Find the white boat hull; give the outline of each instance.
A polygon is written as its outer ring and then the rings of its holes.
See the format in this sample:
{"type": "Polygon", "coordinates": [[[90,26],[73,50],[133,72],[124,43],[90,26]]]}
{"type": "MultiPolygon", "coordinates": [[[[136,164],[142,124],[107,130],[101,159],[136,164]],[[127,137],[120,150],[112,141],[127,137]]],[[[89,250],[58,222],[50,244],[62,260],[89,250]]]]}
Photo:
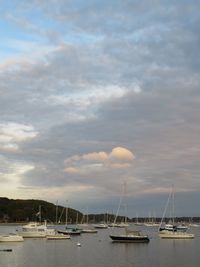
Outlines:
{"type": "Polygon", "coordinates": [[[34,232],[20,232],[20,235],[24,238],[45,238],[46,237],[46,233],[34,232]]]}
{"type": "Polygon", "coordinates": [[[1,235],[0,238],[0,242],[23,242],[24,240],[22,236],[16,235],[1,235]]]}
{"type": "Polygon", "coordinates": [[[160,238],[165,239],[192,239],[194,238],[194,234],[191,234],[183,232],[171,232],[161,231],[163,232],[159,233],[160,238]]]}

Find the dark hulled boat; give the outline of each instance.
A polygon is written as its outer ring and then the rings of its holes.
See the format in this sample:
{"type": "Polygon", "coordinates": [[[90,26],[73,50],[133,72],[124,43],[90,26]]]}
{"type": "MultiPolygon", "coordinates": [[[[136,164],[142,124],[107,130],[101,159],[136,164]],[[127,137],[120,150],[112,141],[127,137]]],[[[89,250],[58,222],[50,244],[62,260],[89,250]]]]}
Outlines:
{"type": "Polygon", "coordinates": [[[77,229],[67,229],[65,230],[57,230],[58,233],[68,235],[80,235],[82,231],[77,229]]]}
{"type": "Polygon", "coordinates": [[[141,234],[141,232],[139,231],[129,231],[127,229],[125,234],[117,235],[110,235],[110,239],[111,238],[113,242],[123,242],[140,243],[148,243],[150,241],[148,236],[146,235],[141,234]]]}

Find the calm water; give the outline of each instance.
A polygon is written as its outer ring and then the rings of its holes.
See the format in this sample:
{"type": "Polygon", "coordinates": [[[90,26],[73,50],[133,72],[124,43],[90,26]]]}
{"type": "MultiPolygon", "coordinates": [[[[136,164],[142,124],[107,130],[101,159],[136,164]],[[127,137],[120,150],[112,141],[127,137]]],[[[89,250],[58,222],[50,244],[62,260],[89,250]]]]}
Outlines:
{"type": "MultiPolygon", "coordinates": [[[[200,267],[200,228],[195,228],[190,231],[196,234],[196,235],[194,240],[162,240],[157,237],[157,229],[152,227],[146,227],[142,230],[147,233],[148,233],[151,239],[148,244],[134,244],[112,243],[109,237],[109,233],[111,233],[113,229],[99,229],[98,234],[84,234],[72,237],[71,240],[57,240],[35,239],[25,239],[25,241],[21,243],[0,243],[0,250],[9,248],[13,250],[12,252],[4,252],[0,251],[0,267],[62,267],[66,266],[71,267],[127,267],[131,266],[136,267],[200,267]],[[77,242],[81,242],[81,247],[77,247],[77,242]]],[[[0,226],[0,233],[10,232],[14,232],[17,227],[11,226],[0,226]]],[[[114,233],[124,230],[118,229],[114,233]]]]}

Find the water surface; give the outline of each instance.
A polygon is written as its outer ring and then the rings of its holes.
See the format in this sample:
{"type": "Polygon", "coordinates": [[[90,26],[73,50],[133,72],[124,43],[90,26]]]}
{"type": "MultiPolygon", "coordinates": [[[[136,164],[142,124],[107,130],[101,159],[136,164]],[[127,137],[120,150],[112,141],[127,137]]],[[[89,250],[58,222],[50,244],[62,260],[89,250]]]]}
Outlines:
{"type": "MultiPolygon", "coordinates": [[[[146,244],[122,243],[113,243],[109,237],[113,230],[111,229],[99,229],[97,234],[83,234],[80,236],[74,236],[69,240],[26,239],[21,243],[0,243],[0,250],[5,249],[12,249],[12,252],[4,252],[0,251],[0,267],[62,267],[66,266],[81,267],[148,267],[200,267],[200,228],[191,229],[191,232],[195,233],[195,239],[191,240],[165,240],[159,239],[156,228],[152,227],[143,227],[142,230],[150,236],[150,242],[146,244]],[[82,243],[80,247],[76,246],[78,242],[82,243]]],[[[14,232],[17,227],[15,226],[0,226],[0,233],[5,233],[14,232]]],[[[122,232],[122,229],[114,229],[115,232],[122,232]]]]}

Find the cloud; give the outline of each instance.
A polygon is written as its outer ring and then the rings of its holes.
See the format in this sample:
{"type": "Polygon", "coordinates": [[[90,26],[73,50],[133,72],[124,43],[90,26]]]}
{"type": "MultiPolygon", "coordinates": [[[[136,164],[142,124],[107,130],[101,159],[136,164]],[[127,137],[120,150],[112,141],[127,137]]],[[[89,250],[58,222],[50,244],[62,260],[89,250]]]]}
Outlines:
{"type": "Polygon", "coordinates": [[[125,148],[119,147],[117,147],[113,149],[109,156],[112,159],[114,159],[126,161],[132,161],[135,157],[132,152],[125,148]]]}
{"type": "Polygon", "coordinates": [[[131,166],[131,164],[129,163],[112,163],[109,165],[113,168],[127,168],[131,166]]]}
{"type": "Polygon", "coordinates": [[[11,159],[7,158],[4,156],[0,156],[0,182],[4,184],[5,185],[3,186],[8,188],[10,186],[13,188],[20,184],[21,183],[21,179],[25,174],[34,169],[34,165],[29,163],[27,163],[24,161],[18,161],[11,159]]]}
{"type": "Polygon", "coordinates": [[[90,153],[83,155],[82,156],[83,160],[90,161],[104,161],[108,160],[109,156],[106,152],[92,152],[94,153],[90,153]]]}
{"type": "Polygon", "coordinates": [[[39,132],[35,131],[34,127],[30,125],[26,125],[17,123],[12,123],[8,122],[10,123],[0,123],[0,150],[3,149],[1,150],[15,151],[19,149],[19,145],[24,142],[25,142],[34,138],[39,134],[37,133],[39,132]]]}
{"type": "Polygon", "coordinates": [[[79,172],[77,168],[71,167],[67,167],[69,168],[65,168],[64,170],[66,173],[73,174],[77,174],[79,172]]]}
{"type": "Polygon", "coordinates": [[[131,151],[125,148],[121,147],[115,147],[117,148],[113,148],[111,152],[109,153],[103,151],[90,153],[81,155],[76,155],[65,159],[65,163],[67,167],[66,167],[64,171],[68,173],[83,173],[88,172],[88,173],[96,171],[104,171],[110,168],[126,168],[130,167],[132,162],[135,158],[135,157],[131,151]]]}

